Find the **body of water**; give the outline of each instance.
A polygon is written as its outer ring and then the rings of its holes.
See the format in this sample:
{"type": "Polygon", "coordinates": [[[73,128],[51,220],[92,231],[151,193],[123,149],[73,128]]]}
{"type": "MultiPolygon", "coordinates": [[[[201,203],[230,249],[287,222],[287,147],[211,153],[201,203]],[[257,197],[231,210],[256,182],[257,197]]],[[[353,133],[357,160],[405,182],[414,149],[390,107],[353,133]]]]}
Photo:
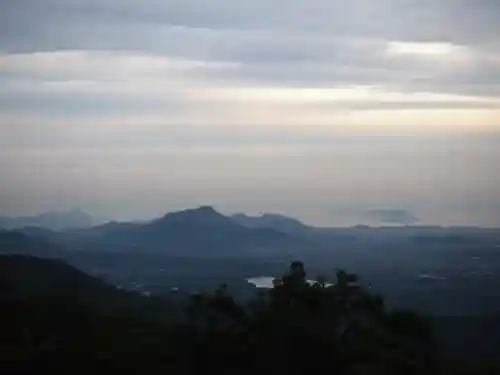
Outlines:
{"type": "MultiPolygon", "coordinates": [[[[254,285],[258,288],[265,288],[269,289],[273,287],[273,281],[276,277],[263,276],[259,276],[261,277],[255,277],[246,279],[249,283],[254,285]]],[[[309,280],[307,281],[311,284],[316,283],[316,281],[314,280],[309,280]]],[[[333,284],[326,284],[326,286],[330,286],[333,284]]]]}

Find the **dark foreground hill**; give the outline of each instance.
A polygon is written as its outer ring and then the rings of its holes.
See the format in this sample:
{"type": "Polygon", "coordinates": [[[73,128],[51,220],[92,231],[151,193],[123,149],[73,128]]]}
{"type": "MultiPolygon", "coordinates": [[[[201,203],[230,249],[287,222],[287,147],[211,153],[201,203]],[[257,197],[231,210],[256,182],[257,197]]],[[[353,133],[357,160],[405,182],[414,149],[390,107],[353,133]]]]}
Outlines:
{"type": "MultiPolygon", "coordinates": [[[[46,239],[46,237],[38,235],[40,231],[36,230],[37,235],[33,236],[17,231],[12,231],[0,230],[0,254],[35,255],[42,257],[62,257],[64,253],[64,249],[46,239]]],[[[44,234],[46,230],[41,230],[44,234]]]]}
{"type": "Polygon", "coordinates": [[[79,306],[84,309],[107,315],[121,314],[133,316],[148,316],[162,319],[172,318],[175,311],[167,302],[155,306],[155,312],[152,307],[156,301],[136,293],[121,290],[110,284],[89,275],[58,259],[19,255],[2,255],[0,259],[0,289],[4,298],[13,298],[21,300],[34,301],[38,303],[48,303],[79,306]]]}
{"type": "Polygon", "coordinates": [[[336,374],[423,374],[442,373],[443,365],[437,361],[433,336],[427,319],[409,311],[388,311],[380,297],[370,294],[360,286],[356,276],[340,271],[330,287],[321,282],[311,285],[305,281],[305,270],[300,262],[293,263],[289,272],[277,280],[273,289],[258,295],[247,305],[237,304],[223,285],[215,293],[194,295],[187,300],[178,302],[183,309],[182,317],[165,319],[162,315],[147,313],[159,305],[166,306],[166,299],[156,299],[156,305],[146,302],[144,297],[120,291],[59,261],[22,256],[0,256],[0,281],[2,334],[0,340],[0,370],[4,373],[25,373],[36,372],[84,374],[106,371],[130,374],[149,373],[194,374],[205,372],[249,374],[276,372],[324,372],[336,374]],[[134,309],[138,303],[142,303],[140,310],[134,309]]]}

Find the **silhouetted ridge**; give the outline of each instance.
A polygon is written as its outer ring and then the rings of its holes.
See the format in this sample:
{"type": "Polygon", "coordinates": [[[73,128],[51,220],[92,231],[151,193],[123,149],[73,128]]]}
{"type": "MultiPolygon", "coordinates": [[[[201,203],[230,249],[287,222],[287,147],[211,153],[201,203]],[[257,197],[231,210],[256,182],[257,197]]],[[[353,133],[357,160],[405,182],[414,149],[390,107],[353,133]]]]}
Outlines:
{"type": "Polygon", "coordinates": [[[311,230],[311,228],[300,221],[296,219],[279,214],[265,213],[259,216],[250,216],[242,213],[238,213],[231,216],[232,220],[248,228],[268,228],[291,234],[303,234],[311,230]]]}
{"type": "Polygon", "coordinates": [[[212,206],[202,206],[201,207],[168,213],[161,218],[145,225],[160,226],[167,226],[175,224],[203,226],[218,228],[218,227],[233,228],[241,227],[232,221],[232,220],[216,211],[212,206]]]}
{"type": "Polygon", "coordinates": [[[0,231],[0,254],[25,254],[42,256],[47,257],[60,257],[64,250],[58,246],[43,238],[35,237],[16,231],[0,231]]]}
{"type": "Polygon", "coordinates": [[[93,300],[100,294],[116,290],[116,288],[73,267],[63,261],[56,259],[44,259],[32,256],[24,255],[7,255],[5,256],[0,256],[0,272],[2,275],[2,280],[16,286],[16,290],[22,295],[32,297],[41,297],[76,298],[93,300]]]}
{"type": "Polygon", "coordinates": [[[59,236],[59,240],[63,243],[65,247],[95,251],[99,250],[119,252],[149,252],[191,256],[198,255],[207,256],[255,254],[259,252],[272,253],[282,252],[294,246],[296,241],[286,234],[271,228],[249,228],[237,223],[232,219],[218,212],[212,206],[201,206],[201,207],[168,213],[157,219],[142,223],[122,223],[112,222],[96,227],[71,231],[66,231],[59,236]]]}
{"type": "Polygon", "coordinates": [[[121,290],[110,284],[86,273],[59,259],[49,259],[26,255],[0,255],[0,290],[8,296],[44,304],[49,303],[54,304],[56,308],[69,305],[79,306],[97,312],[108,314],[122,313],[132,316],[153,317],[157,319],[172,318],[170,305],[166,301],[152,310],[152,300],[138,294],[121,290]]]}

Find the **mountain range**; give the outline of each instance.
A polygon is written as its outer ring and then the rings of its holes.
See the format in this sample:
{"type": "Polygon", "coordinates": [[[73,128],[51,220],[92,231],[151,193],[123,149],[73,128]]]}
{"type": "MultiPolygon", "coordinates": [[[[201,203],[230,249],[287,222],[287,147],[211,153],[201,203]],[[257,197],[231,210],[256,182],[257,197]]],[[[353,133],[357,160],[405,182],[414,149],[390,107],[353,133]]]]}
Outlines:
{"type": "Polygon", "coordinates": [[[78,208],[75,208],[66,212],[48,212],[33,216],[22,216],[18,217],[0,216],[0,228],[8,229],[9,230],[27,227],[40,227],[58,231],[73,228],[91,227],[93,224],[93,218],[78,208]]]}
{"type": "MultiPolygon", "coordinates": [[[[305,247],[305,239],[292,233],[291,229],[283,224],[293,220],[282,217],[278,220],[269,220],[270,216],[262,217],[263,223],[257,224],[258,218],[251,218],[252,224],[242,225],[242,216],[231,217],[223,215],[210,206],[202,206],[197,208],[168,213],[161,217],[144,223],[129,223],[111,222],[94,227],[70,229],[55,231],[51,229],[31,226],[16,230],[20,233],[48,241],[70,250],[83,250],[125,252],[163,253],[173,255],[204,256],[278,254],[305,247]]],[[[294,224],[304,230],[298,221],[294,224]]]]}
{"type": "MultiPolygon", "coordinates": [[[[30,245],[28,237],[40,239],[45,243],[55,244],[61,249],[70,250],[106,252],[150,253],[171,255],[192,256],[288,256],[292,254],[302,257],[326,250],[331,254],[334,252],[341,256],[345,253],[339,250],[345,248],[348,243],[351,248],[361,241],[383,240],[390,231],[391,237],[406,237],[421,244],[423,234],[425,242],[447,241],[452,233],[454,242],[459,244],[477,242],[477,235],[471,230],[466,232],[442,228],[406,227],[396,228],[318,228],[307,226],[298,220],[281,215],[268,213],[258,216],[249,216],[241,213],[228,216],[223,215],[210,206],[194,208],[168,213],[158,218],[143,222],[110,222],[96,226],[88,226],[90,220],[80,220],[82,227],[74,228],[77,222],[74,218],[83,218],[87,216],[77,209],[68,214],[69,222],[62,222],[65,214],[56,215],[60,221],[55,225],[55,220],[42,220],[51,214],[41,215],[36,219],[25,220],[24,224],[32,224],[20,228],[7,225],[6,227],[26,236],[25,243],[17,247],[9,246],[2,246],[2,241],[12,240],[13,234],[3,234],[7,239],[0,239],[0,251],[6,247],[18,249],[15,252],[30,253],[36,246],[30,245]]],[[[42,245],[36,254],[44,251],[42,245]]],[[[496,236],[493,232],[488,237],[496,236]]],[[[480,232],[483,237],[487,234],[480,232]]]]}

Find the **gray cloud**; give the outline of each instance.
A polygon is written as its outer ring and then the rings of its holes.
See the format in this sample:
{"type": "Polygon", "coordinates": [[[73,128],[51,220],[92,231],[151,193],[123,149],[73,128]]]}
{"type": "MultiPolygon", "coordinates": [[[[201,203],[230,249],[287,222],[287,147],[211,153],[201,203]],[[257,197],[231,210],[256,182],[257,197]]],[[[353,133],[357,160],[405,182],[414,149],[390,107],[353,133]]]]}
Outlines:
{"type": "Polygon", "coordinates": [[[69,1],[65,0],[6,0],[4,16],[12,21],[8,24],[15,30],[16,19],[22,21],[29,30],[43,30],[50,31],[49,21],[57,21],[62,25],[66,22],[78,25],[77,21],[96,24],[103,23],[137,25],[159,25],[168,24],[211,29],[265,29],[312,30],[331,33],[335,35],[367,35],[389,39],[416,40],[447,40],[455,43],[476,44],[479,40],[485,44],[494,43],[495,27],[498,31],[497,18],[500,6],[496,0],[475,1],[467,0],[421,1],[415,0],[405,0],[396,2],[389,0],[382,0],[375,3],[369,0],[339,1],[314,0],[307,3],[299,0],[281,0],[272,2],[257,0],[250,2],[237,2],[226,0],[172,0],[168,1],[148,0],[139,2],[128,0],[86,0],[69,1]]]}
{"type": "Polygon", "coordinates": [[[428,91],[453,92],[464,94],[498,95],[498,88],[491,85],[500,85],[500,46],[496,37],[500,32],[500,27],[496,21],[500,15],[500,6],[496,0],[474,1],[466,0],[424,1],[408,0],[397,2],[383,0],[375,3],[367,0],[343,1],[316,0],[308,2],[296,0],[237,2],[225,0],[182,0],[168,1],[148,0],[139,2],[107,0],[103,1],[9,0],[4,3],[0,23],[0,43],[7,52],[51,51],[60,49],[117,51],[122,50],[137,50],[149,53],[210,61],[230,60],[242,63],[241,69],[217,72],[221,79],[257,81],[275,84],[318,85],[332,85],[348,83],[365,84],[390,84],[402,89],[424,89],[428,91]],[[440,64],[413,56],[394,58],[383,53],[389,41],[430,42],[444,42],[471,48],[473,62],[457,68],[449,65],[450,56],[443,56],[440,64]],[[493,60],[485,56],[497,56],[493,60]]]}
{"type": "MultiPolygon", "coordinates": [[[[233,61],[242,65],[237,69],[213,71],[208,75],[214,79],[226,81],[305,86],[309,85],[370,84],[395,86],[397,90],[421,90],[463,94],[498,95],[500,54],[494,35],[500,33],[495,24],[490,24],[487,36],[483,25],[487,25],[492,14],[500,14],[494,3],[485,12],[482,4],[465,4],[450,0],[439,2],[419,2],[419,8],[405,16],[407,12],[389,7],[389,2],[356,8],[352,5],[338,6],[336,2],[313,2],[317,7],[310,6],[315,22],[333,26],[317,29],[307,26],[307,17],[285,23],[284,17],[299,17],[292,12],[302,3],[291,2],[285,12],[278,2],[262,11],[264,5],[251,7],[251,12],[229,2],[222,8],[208,2],[192,4],[172,2],[120,3],[108,0],[98,3],[44,1],[32,2],[28,1],[8,2],[4,13],[6,29],[0,34],[0,38],[7,51],[48,51],[61,49],[114,51],[133,50],[162,55],[209,61],[233,61]],[[454,56],[442,55],[438,61],[412,56],[387,56],[387,43],[394,40],[444,42],[469,47],[467,63],[455,65],[454,56]],[[471,29],[465,33],[461,15],[467,11],[471,13],[466,17],[471,29]],[[334,21],[321,19],[326,14],[336,14],[340,21],[336,27],[334,21]],[[154,22],[148,18],[148,14],[160,18],[154,22]],[[256,19],[262,20],[263,25],[250,23],[256,19]],[[198,22],[182,14],[193,14],[198,22]],[[237,22],[241,18],[247,19],[250,24],[237,22]],[[229,28],[223,20],[234,22],[229,28]],[[275,20],[273,13],[282,14],[275,20]],[[426,15],[429,20],[419,20],[426,15]],[[423,38],[422,31],[429,35],[423,38]],[[376,12],[369,18],[370,11],[376,12]],[[439,28],[432,22],[438,22],[439,28]]],[[[406,2],[404,9],[412,10],[417,7],[414,2],[406,2]]]]}

